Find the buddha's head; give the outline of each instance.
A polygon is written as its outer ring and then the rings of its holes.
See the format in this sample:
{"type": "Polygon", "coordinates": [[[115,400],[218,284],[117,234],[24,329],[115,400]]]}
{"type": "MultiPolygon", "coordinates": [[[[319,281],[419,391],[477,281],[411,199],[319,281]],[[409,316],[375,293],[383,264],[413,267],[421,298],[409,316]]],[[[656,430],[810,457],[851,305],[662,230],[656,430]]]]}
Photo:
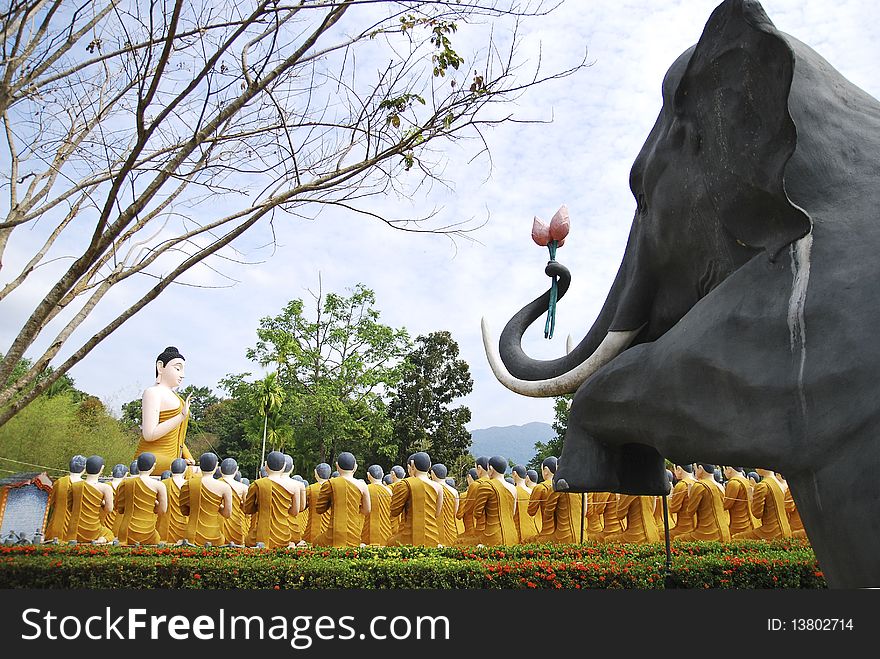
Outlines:
{"type": "Polygon", "coordinates": [[[136,462],[135,469],[132,473],[145,476],[150,475],[156,463],[156,458],[154,454],[149,452],[146,452],[139,455],[136,462]]]}
{"type": "Polygon", "coordinates": [[[453,488],[455,488],[455,482],[454,478],[450,477],[447,477],[444,481],[447,485],[453,488]]]}
{"type": "Polygon", "coordinates": [[[337,474],[341,472],[353,473],[357,468],[357,463],[355,457],[352,453],[346,451],[339,454],[336,461],[336,465],[338,470],[337,474]]]}
{"type": "Polygon", "coordinates": [[[488,465],[488,474],[492,477],[499,475],[503,476],[506,472],[508,466],[508,462],[506,458],[500,455],[496,455],[489,458],[488,465]]]}
{"type": "Polygon", "coordinates": [[[542,473],[545,480],[550,480],[557,470],[558,466],[558,459],[553,456],[549,456],[543,460],[542,465],[542,473]]]}
{"type": "Polygon", "coordinates": [[[317,480],[326,480],[331,477],[332,470],[329,464],[323,462],[316,465],[314,472],[317,480]]]}
{"type": "Polygon", "coordinates": [[[369,466],[367,470],[368,477],[370,478],[371,482],[383,482],[385,477],[384,471],[380,465],[375,464],[369,466]]]}
{"type": "Polygon", "coordinates": [[[478,478],[488,475],[489,458],[485,456],[481,456],[476,458],[475,462],[475,466],[478,474],[478,478]]]}
{"type": "Polygon", "coordinates": [[[675,465],[675,475],[678,480],[683,480],[693,473],[694,469],[692,464],[688,463],[687,464],[675,465]]]}
{"type": "Polygon", "coordinates": [[[218,456],[211,452],[205,452],[199,458],[199,466],[202,473],[206,476],[216,471],[218,463],[218,456]]]}
{"type": "Polygon", "coordinates": [[[393,483],[396,478],[398,480],[406,478],[406,473],[403,467],[399,465],[394,465],[391,470],[393,475],[395,478],[391,478],[393,483]]]}
{"type": "Polygon", "coordinates": [[[467,484],[470,485],[478,479],[478,474],[476,468],[470,468],[467,473],[466,478],[467,484]]]}
{"type": "Polygon", "coordinates": [[[157,357],[156,364],[156,380],[157,384],[162,384],[176,390],[181,384],[185,375],[185,361],[183,356],[176,347],[169,346],[157,357]]]}
{"type": "Polygon", "coordinates": [[[283,470],[284,473],[289,475],[293,471],[294,465],[293,457],[286,453],[284,454],[285,464],[283,470]]]}
{"type": "Polygon", "coordinates": [[[511,473],[515,484],[518,484],[525,480],[527,476],[527,471],[525,466],[521,465],[515,465],[512,469],[511,473]]]}
{"type": "Polygon", "coordinates": [[[129,466],[129,470],[128,471],[130,476],[136,476],[139,474],[138,461],[136,458],[129,466]]]}
{"type": "Polygon", "coordinates": [[[537,470],[533,469],[528,469],[526,473],[527,478],[534,486],[539,482],[539,478],[537,470]]]}
{"type": "Polygon", "coordinates": [[[178,475],[183,474],[186,470],[187,466],[186,461],[182,458],[176,458],[171,462],[170,469],[173,475],[178,475]]]}
{"type": "Polygon", "coordinates": [[[431,461],[428,453],[421,451],[412,454],[408,460],[408,464],[415,472],[422,473],[427,473],[431,467],[431,461]]]}
{"type": "Polygon", "coordinates": [[[229,457],[223,460],[220,464],[220,469],[221,475],[226,476],[234,476],[238,469],[237,461],[233,458],[229,457]]]}
{"type": "Polygon", "coordinates": [[[391,485],[393,481],[392,478],[392,474],[388,473],[390,474],[385,475],[382,479],[383,484],[387,485],[391,485]]]}
{"type": "Polygon", "coordinates": [[[279,451],[271,451],[266,457],[265,469],[268,473],[262,475],[266,477],[269,473],[278,474],[283,473],[285,465],[285,457],[283,453],[279,451]]]}
{"type": "Polygon", "coordinates": [[[170,470],[166,470],[162,472],[160,477],[162,481],[170,478],[172,477],[172,473],[170,470]]]}
{"type": "Polygon", "coordinates": [[[127,472],[128,472],[128,468],[123,464],[116,464],[112,469],[111,475],[115,479],[119,479],[124,478],[127,472]]]}

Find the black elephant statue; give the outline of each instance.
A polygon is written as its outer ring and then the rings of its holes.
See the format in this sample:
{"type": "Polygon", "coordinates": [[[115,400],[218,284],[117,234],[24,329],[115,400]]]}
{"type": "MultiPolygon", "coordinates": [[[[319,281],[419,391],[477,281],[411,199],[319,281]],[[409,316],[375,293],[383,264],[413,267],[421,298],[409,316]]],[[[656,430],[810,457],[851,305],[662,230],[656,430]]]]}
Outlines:
{"type": "MultiPolygon", "coordinates": [[[[484,342],[495,376],[510,389],[528,396],[574,395],[554,487],[561,490],[661,494],[667,490],[664,456],[675,462],[706,460],[721,464],[758,466],[780,471],[788,481],[815,553],[831,587],[880,587],[880,233],[880,102],[845,79],[809,46],[777,30],[757,1],[727,0],[714,10],[699,40],[673,63],[663,82],[663,107],[631,170],[630,185],[637,205],[623,260],[601,312],[584,339],[563,358],[545,361],[528,358],[520,347],[524,330],[547,309],[548,292],[525,307],[507,323],[496,349],[484,325],[484,342]]],[[[568,270],[552,261],[546,272],[560,277],[559,296],[568,288],[568,270]]]]}

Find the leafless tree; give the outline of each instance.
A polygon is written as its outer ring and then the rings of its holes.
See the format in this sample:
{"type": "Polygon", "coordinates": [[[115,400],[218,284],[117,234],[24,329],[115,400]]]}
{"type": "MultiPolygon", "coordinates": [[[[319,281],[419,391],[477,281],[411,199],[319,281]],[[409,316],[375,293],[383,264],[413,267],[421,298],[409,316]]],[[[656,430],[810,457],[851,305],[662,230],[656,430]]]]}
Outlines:
{"type": "Polygon", "coordinates": [[[0,157],[4,200],[0,201],[0,308],[16,290],[37,280],[46,294],[34,300],[0,361],[0,425],[5,423],[121,325],[194,266],[229,256],[235,240],[258,223],[266,225],[299,215],[312,216],[329,204],[383,220],[397,229],[462,234],[470,225],[455,222],[437,227],[435,218],[395,220],[370,212],[369,198],[398,191],[402,176],[428,181],[437,176],[438,146],[451,139],[477,137],[479,150],[487,147],[479,128],[513,118],[495,110],[540,82],[569,75],[585,64],[544,76],[534,61],[528,69],[516,61],[517,28],[521,21],[549,12],[553,6],[507,1],[391,2],[387,0],[226,2],[169,0],[10,0],[3,11],[0,109],[6,144],[0,157]],[[121,313],[87,339],[70,339],[109,292],[136,275],[149,283],[121,313]],[[8,246],[19,235],[14,271],[2,267],[8,246]],[[12,378],[25,355],[42,345],[26,373],[12,378]],[[453,45],[471,39],[473,60],[460,56],[453,45]]]}

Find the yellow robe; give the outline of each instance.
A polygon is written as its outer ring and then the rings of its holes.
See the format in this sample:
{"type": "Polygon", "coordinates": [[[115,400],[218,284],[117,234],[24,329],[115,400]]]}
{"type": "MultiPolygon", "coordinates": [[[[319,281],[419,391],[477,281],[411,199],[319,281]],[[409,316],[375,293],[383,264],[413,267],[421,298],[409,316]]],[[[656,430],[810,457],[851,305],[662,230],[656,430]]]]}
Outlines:
{"type": "Polygon", "coordinates": [[[617,502],[618,518],[626,521],[626,529],[616,533],[605,535],[603,539],[607,542],[638,543],[651,543],[659,541],[659,535],[653,515],[653,497],[622,494],[617,502]]]}
{"type": "Polygon", "coordinates": [[[188,520],[187,516],[183,514],[180,508],[180,494],[182,487],[177,484],[173,478],[167,478],[162,482],[166,489],[167,497],[167,508],[165,513],[158,516],[157,530],[161,541],[168,543],[175,543],[181,540],[185,539],[188,520]]]}
{"type": "Polygon", "coordinates": [[[316,504],[322,486],[322,482],[315,482],[306,487],[306,502],[308,514],[307,521],[303,535],[303,539],[310,544],[314,544],[318,536],[325,532],[329,523],[329,513],[320,514],[316,512],[316,504]]]}
{"type": "Polygon", "coordinates": [[[603,514],[607,505],[607,497],[603,496],[603,493],[591,492],[587,494],[586,535],[587,539],[596,540],[601,538],[603,534],[603,514]]]}
{"type": "Polygon", "coordinates": [[[750,508],[753,515],[760,521],[761,525],[749,531],[745,531],[737,534],[735,539],[767,539],[791,537],[791,532],[784,506],[784,495],[779,485],[768,476],[754,486],[750,508]]]}
{"type": "Polygon", "coordinates": [[[451,546],[455,544],[459,535],[458,530],[456,516],[456,497],[450,488],[441,484],[444,494],[442,506],[442,513],[440,523],[440,542],[446,546],[451,546]]]}
{"type": "Polygon", "coordinates": [[[482,488],[488,485],[490,479],[480,478],[470,484],[464,498],[459,500],[459,505],[456,518],[462,520],[464,529],[456,538],[456,544],[462,546],[479,544],[484,534],[485,528],[485,519],[476,517],[474,512],[476,504],[479,499],[479,493],[482,488]]]}
{"type": "Polygon", "coordinates": [[[734,475],[725,485],[724,508],[728,511],[729,519],[729,532],[732,538],[736,534],[752,530],[756,525],[756,521],[751,512],[749,506],[748,493],[750,485],[745,477],[734,475]]]}
{"type": "Polygon", "coordinates": [[[48,501],[49,512],[43,539],[50,540],[56,538],[60,541],[68,540],[67,531],[71,512],[68,505],[69,491],[72,483],[69,475],[64,475],[55,480],[48,501]]]}
{"type": "Polygon", "coordinates": [[[364,524],[364,517],[360,510],[362,499],[362,493],[356,484],[342,477],[334,477],[323,483],[318,495],[316,503],[316,512],[320,515],[328,514],[329,518],[327,526],[322,533],[317,536],[314,544],[323,546],[344,547],[356,547],[360,545],[360,539],[364,524]]]}
{"type": "Polygon", "coordinates": [[[699,540],[704,541],[721,541],[726,542],[730,540],[730,535],[728,521],[724,516],[723,497],[719,487],[710,482],[699,480],[692,485],[688,495],[687,508],[687,513],[694,516],[696,521],[694,531],[680,535],[676,538],[683,541],[699,540]]]}
{"type": "MultiPolygon", "coordinates": [[[[583,514],[582,494],[552,491],[547,495],[542,512],[542,516],[551,518],[551,523],[553,530],[552,535],[541,541],[545,542],[566,543],[579,543],[581,539],[581,533],[583,514]]],[[[584,539],[587,540],[586,523],[584,519],[584,539]]],[[[541,538],[545,537],[542,532],[541,538]]]]}
{"type": "Polygon", "coordinates": [[[784,504],[791,531],[792,537],[806,538],[806,532],[791,492],[790,486],[785,490],[784,504]]]}
{"type": "Polygon", "coordinates": [[[674,487],[669,500],[669,513],[675,515],[675,524],[670,530],[670,538],[674,539],[680,535],[692,532],[695,528],[693,515],[687,514],[688,483],[683,480],[677,483],[674,487]]]}
{"type": "MultiPolygon", "coordinates": [[[[156,458],[156,464],[153,470],[153,474],[159,474],[171,468],[171,462],[179,457],[189,460],[193,459],[191,453],[184,443],[188,422],[188,416],[179,426],[161,437],[153,441],[147,441],[142,437],[137,447],[134,457],[136,458],[143,453],[149,452],[154,454],[156,458]]],[[[159,416],[159,424],[179,414],[183,408],[184,402],[178,395],[179,405],[176,409],[160,411],[159,416]]]]}
{"type": "Polygon", "coordinates": [[[516,498],[503,484],[496,479],[489,479],[476,493],[476,500],[474,504],[474,517],[477,522],[477,526],[483,526],[478,538],[479,544],[488,545],[513,545],[517,543],[518,537],[514,515],[514,510],[516,498]]]}
{"type": "Polygon", "coordinates": [[[293,502],[293,495],[280,484],[268,478],[260,478],[250,484],[243,506],[244,513],[252,516],[246,542],[247,546],[255,546],[259,541],[270,549],[287,547],[291,541],[290,519],[289,512],[293,502]]]}
{"type": "Polygon", "coordinates": [[[409,545],[436,547],[440,542],[439,524],[436,511],[438,494],[431,484],[415,477],[410,477],[403,480],[394,488],[390,508],[391,517],[399,516],[403,519],[397,532],[388,541],[388,546],[409,545]]]}
{"type": "Polygon", "coordinates": [[[367,545],[385,546],[392,533],[391,528],[390,505],[392,496],[383,484],[368,484],[368,490],[371,501],[371,511],[364,521],[361,537],[361,542],[367,545]]]}
{"type": "Polygon", "coordinates": [[[246,539],[248,529],[247,524],[247,519],[243,509],[242,501],[235,489],[233,487],[232,492],[232,510],[229,518],[222,518],[223,533],[226,543],[233,543],[244,546],[246,539]]]}
{"type": "Polygon", "coordinates": [[[186,535],[186,540],[196,545],[203,546],[208,542],[215,546],[223,545],[226,541],[223,531],[223,517],[219,511],[223,501],[223,497],[208,490],[202,483],[203,477],[195,477],[184,483],[180,495],[180,508],[182,513],[188,516],[186,535]]]}
{"type": "MultiPolygon", "coordinates": [[[[473,520],[472,513],[467,520],[456,513],[456,519],[457,535],[460,536],[473,527],[473,520]]],[[[459,492],[458,505],[458,511],[461,511],[465,505],[467,500],[467,491],[463,492],[459,492]]]]}
{"type": "Polygon", "coordinates": [[[594,499],[603,507],[603,530],[601,536],[595,539],[603,540],[608,535],[622,532],[624,530],[621,522],[622,512],[618,507],[618,499],[616,493],[605,492],[595,493],[594,499]]]}
{"type": "Polygon", "coordinates": [[[85,480],[82,480],[71,484],[68,495],[68,501],[71,511],[69,523],[68,535],[78,542],[91,542],[102,538],[109,543],[114,538],[112,530],[101,524],[104,494],[101,490],[85,480]]]}
{"type": "Polygon", "coordinates": [[[540,515],[540,521],[539,532],[534,541],[538,543],[547,542],[551,542],[555,530],[553,516],[545,514],[545,509],[548,497],[553,493],[552,485],[552,481],[548,479],[536,485],[531,492],[527,510],[528,514],[533,517],[540,515]]]}
{"type": "Polygon", "coordinates": [[[157,523],[157,516],[155,509],[157,502],[157,494],[138,477],[125,479],[118,487],[115,502],[115,507],[120,524],[117,536],[120,544],[158,544],[160,538],[156,529],[157,523]]]}
{"type": "Polygon", "coordinates": [[[531,493],[524,486],[516,485],[517,497],[517,502],[515,519],[520,543],[527,544],[534,541],[539,532],[539,527],[536,519],[528,514],[528,506],[531,493]]]}

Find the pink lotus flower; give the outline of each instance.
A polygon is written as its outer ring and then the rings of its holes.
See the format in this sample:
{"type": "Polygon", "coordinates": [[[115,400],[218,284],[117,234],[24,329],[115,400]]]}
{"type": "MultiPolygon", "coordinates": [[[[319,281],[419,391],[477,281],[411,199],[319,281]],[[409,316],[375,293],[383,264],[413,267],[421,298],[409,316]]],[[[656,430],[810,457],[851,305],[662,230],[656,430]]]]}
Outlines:
{"type": "Polygon", "coordinates": [[[534,217],[531,235],[534,242],[540,246],[546,247],[553,240],[557,241],[557,247],[562,247],[570,230],[570,221],[567,207],[563,204],[553,217],[549,226],[537,217],[534,217]]]}
{"type": "Polygon", "coordinates": [[[546,247],[551,240],[549,227],[538,218],[534,216],[531,235],[534,242],[540,246],[546,247]]]}

